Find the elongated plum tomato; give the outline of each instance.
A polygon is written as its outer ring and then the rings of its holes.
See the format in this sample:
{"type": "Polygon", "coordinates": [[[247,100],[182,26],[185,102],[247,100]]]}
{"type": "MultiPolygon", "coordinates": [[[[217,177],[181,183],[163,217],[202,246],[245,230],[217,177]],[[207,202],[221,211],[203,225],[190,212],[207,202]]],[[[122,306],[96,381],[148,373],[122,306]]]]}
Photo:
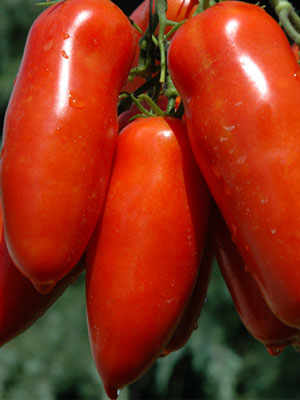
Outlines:
{"type": "MultiPolygon", "coordinates": [[[[191,17],[198,3],[198,0],[167,0],[167,6],[166,17],[170,20],[174,21],[179,22],[191,17]]],[[[149,22],[149,18],[150,0],[145,0],[131,13],[130,18],[135,24],[139,26],[144,33],[148,27],[149,22]]],[[[133,92],[134,91],[145,82],[145,79],[137,75],[133,80],[127,82],[122,89],[124,91],[133,92]]],[[[132,66],[133,68],[138,64],[139,54],[140,54],[138,46],[132,66]]],[[[136,40],[140,39],[141,35],[136,30],[136,40]]],[[[170,27],[167,27],[166,32],[170,31],[170,27]]],[[[155,5],[155,1],[153,1],[153,12],[155,5]]]]}
{"type": "Polygon", "coordinates": [[[169,48],[168,63],[173,80],[184,102],[189,136],[194,153],[204,177],[231,231],[234,241],[250,272],[256,280],[269,306],[276,316],[288,325],[300,327],[300,249],[300,152],[300,80],[299,67],[286,37],[277,23],[260,7],[241,2],[222,2],[186,22],[176,33],[169,48]]]}
{"type": "Polygon", "coordinates": [[[231,295],[237,311],[246,328],[250,333],[254,337],[265,345],[270,354],[277,355],[283,350],[285,346],[292,344],[299,344],[300,332],[297,328],[290,327],[284,324],[271,312],[262,295],[256,282],[247,270],[244,262],[231,238],[230,233],[223,220],[220,214],[216,212],[214,222],[214,234],[216,255],[220,269],[231,295]]]}
{"type": "Polygon", "coordinates": [[[111,169],[111,163],[115,147],[118,127],[116,108],[119,91],[127,75],[135,52],[132,27],[127,18],[116,5],[107,0],[70,0],[60,2],[46,9],[35,21],[30,31],[21,65],[7,111],[4,130],[4,144],[1,160],[1,186],[5,233],[10,254],[15,264],[34,284],[41,291],[48,290],[74,267],[81,256],[94,229],[101,211],[111,169]]]}
{"type": "Polygon", "coordinates": [[[189,300],[196,281],[206,234],[209,209],[209,194],[195,162],[187,140],[185,127],[180,120],[157,117],[136,120],[124,128],[119,138],[114,167],[106,201],[102,223],[94,235],[87,256],[87,306],[89,333],[93,356],[108,395],[112,398],[116,398],[118,389],[135,380],[153,363],[171,337],[189,300]]]}
{"type": "Polygon", "coordinates": [[[17,336],[28,328],[39,318],[43,315],[71,283],[75,281],[82,271],[84,267],[84,261],[80,262],[70,273],[63,278],[49,294],[45,295],[40,294],[33,286],[29,280],[18,270],[9,256],[3,234],[2,213],[0,213],[0,346],[17,336]]]}

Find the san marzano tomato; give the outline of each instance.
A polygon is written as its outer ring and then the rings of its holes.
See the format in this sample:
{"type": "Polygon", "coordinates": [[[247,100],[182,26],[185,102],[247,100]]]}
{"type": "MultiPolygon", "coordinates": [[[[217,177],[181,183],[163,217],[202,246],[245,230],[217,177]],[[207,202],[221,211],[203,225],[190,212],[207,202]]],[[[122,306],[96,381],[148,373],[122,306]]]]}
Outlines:
{"type": "Polygon", "coordinates": [[[189,136],[198,164],[225,219],[246,265],[257,281],[269,306],[279,319],[292,326],[300,327],[300,251],[300,151],[300,79],[299,68],[286,36],[276,22],[260,7],[241,2],[222,2],[189,20],[177,31],[169,49],[169,66],[173,80],[184,102],[189,136]]]}
{"type": "Polygon", "coordinates": [[[87,306],[90,340],[95,361],[109,397],[115,398],[118,389],[138,378],[160,354],[162,350],[169,341],[191,296],[197,277],[205,241],[209,208],[209,195],[193,157],[187,140],[185,125],[178,119],[156,117],[137,120],[124,128],[119,138],[113,172],[104,211],[103,220],[93,238],[87,259],[87,306]]]}
{"type": "Polygon", "coordinates": [[[18,267],[35,285],[39,290],[48,290],[74,267],[82,254],[95,227],[102,208],[115,147],[118,128],[116,108],[120,89],[127,76],[135,51],[133,29],[127,18],[116,5],[107,0],[70,0],[60,2],[46,9],[33,24],[27,42],[22,62],[7,111],[4,130],[4,144],[1,160],[1,187],[5,232],[9,251],[13,260],[18,267]]]}

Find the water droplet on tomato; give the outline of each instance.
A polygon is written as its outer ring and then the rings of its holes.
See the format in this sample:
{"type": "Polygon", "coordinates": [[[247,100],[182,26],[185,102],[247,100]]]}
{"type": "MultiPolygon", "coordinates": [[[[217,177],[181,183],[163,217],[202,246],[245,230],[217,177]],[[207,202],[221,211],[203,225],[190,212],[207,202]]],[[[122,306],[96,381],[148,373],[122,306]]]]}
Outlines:
{"type": "Polygon", "coordinates": [[[224,142],[228,141],[228,137],[220,137],[220,141],[221,143],[224,142]]]}
{"type": "Polygon", "coordinates": [[[229,132],[233,131],[235,129],[235,125],[231,125],[229,126],[224,126],[224,129],[229,132]]]}
{"type": "Polygon", "coordinates": [[[268,199],[267,198],[263,198],[262,200],[261,198],[261,204],[265,204],[268,203],[268,199]]]}
{"type": "Polygon", "coordinates": [[[274,345],[266,345],[266,348],[269,354],[273,356],[278,356],[284,349],[285,345],[278,346],[274,345]]]}
{"type": "Polygon", "coordinates": [[[76,97],[71,93],[69,95],[69,105],[73,108],[80,109],[84,108],[85,105],[84,102],[76,97]]]}
{"type": "Polygon", "coordinates": [[[64,39],[65,40],[71,37],[70,36],[68,33],[64,33],[63,37],[64,39]]]}
{"type": "Polygon", "coordinates": [[[62,52],[61,53],[64,58],[68,59],[69,57],[65,51],[66,50],[62,50],[62,52]]]}

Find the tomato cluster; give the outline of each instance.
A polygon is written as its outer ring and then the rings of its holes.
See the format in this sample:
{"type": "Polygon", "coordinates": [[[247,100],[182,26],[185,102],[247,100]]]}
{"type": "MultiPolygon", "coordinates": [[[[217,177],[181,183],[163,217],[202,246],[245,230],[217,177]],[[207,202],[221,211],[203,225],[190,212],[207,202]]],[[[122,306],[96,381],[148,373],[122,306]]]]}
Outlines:
{"type": "Polygon", "coordinates": [[[93,356],[108,396],[115,400],[120,388],[136,380],[156,359],[182,347],[195,329],[207,292],[213,259],[216,258],[237,310],[248,331],[275,356],[287,345],[299,346],[300,336],[300,200],[300,155],[300,93],[299,48],[291,45],[278,23],[261,8],[244,2],[224,1],[207,8],[203,1],[164,0],[145,0],[131,15],[131,23],[119,8],[108,0],[63,0],[49,7],[36,19],[29,33],[23,58],[6,113],[0,172],[1,204],[0,285],[0,343],[7,342],[31,325],[86,268],[86,294],[89,334],[93,356]]]}

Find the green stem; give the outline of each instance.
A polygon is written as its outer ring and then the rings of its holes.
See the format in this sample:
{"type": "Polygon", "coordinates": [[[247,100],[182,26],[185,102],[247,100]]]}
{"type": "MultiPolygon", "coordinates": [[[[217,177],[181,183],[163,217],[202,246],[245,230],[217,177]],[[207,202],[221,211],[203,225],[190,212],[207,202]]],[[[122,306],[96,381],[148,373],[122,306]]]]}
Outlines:
{"type": "Polygon", "coordinates": [[[275,11],[279,19],[280,23],[285,30],[287,34],[295,43],[300,44],[300,18],[296,12],[294,8],[290,2],[286,0],[269,0],[275,11]]]}
{"type": "Polygon", "coordinates": [[[166,14],[167,8],[167,4],[166,0],[157,0],[156,3],[156,11],[158,16],[159,24],[158,43],[160,55],[161,72],[160,77],[160,81],[163,85],[164,84],[166,76],[166,68],[167,70],[166,61],[166,56],[165,43],[164,34],[166,29],[167,23],[166,14]]]}
{"type": "Polygon", "coordinates": [[[154,115],[163,116],[165,115],[165,112],[154,102],[152,98],[145,94],[143,94],[139,96],[139,100],[144,100],[150,106],[152,113],[150,114],[154,115]]]}
{"type": "Polygon", "coordinates": [[[136,98],[132,93],[131,96],[130,96],[132,100],[137,106],[138,108],[142,113],[143,114],[148,117],[150,117],[154,115],[142,105],[140,101],[140,97],[138,98],[136,98]]]}
{"type": "Polygon", "coordinates": [[[284,9],[278,14],[281,23],[288,35],[296,44],[300,45],[300,33],[298,32],[297,31],[289,19],[290,13],[288,9],[284,9]]]}
{"type": "Polygon", "coordinates": [[[129,18],[130,21],[133,27],[141,34],[142,34],[144,33],[142,29],[131,19],[129,18]]]}
{"type": "MultiPolygon", "coordinates": [[[[174,33],[176,31],[187,21],[185,20],[184,20],[180,22],[174,22],[173,26],[167,34],[165,35],[166,39],[169,39],[174,33]]],[[[172,25],[170,24],[168,23],[168,25],[172,25]]]]}
{"type": "Polygon", "coordinates": [[[193,15],[194,16],[204,11],[206,8],[205,0],[199,0],[199,3],[193,15]]]}
{"type": "Polygon", "coordinates": [[[290,18],[294,25],[297,29],[299,32],[300,30],[300,17],[293,8],[290,13],[290,18]]]}
{"type": "Polygon", "coordinates": [[[39,2],[34,5],[38,6],[45,6],[47,7],[55,4],[59,2],[61,0],[54,0],[50,1],[47,1],[39,2]]]}

